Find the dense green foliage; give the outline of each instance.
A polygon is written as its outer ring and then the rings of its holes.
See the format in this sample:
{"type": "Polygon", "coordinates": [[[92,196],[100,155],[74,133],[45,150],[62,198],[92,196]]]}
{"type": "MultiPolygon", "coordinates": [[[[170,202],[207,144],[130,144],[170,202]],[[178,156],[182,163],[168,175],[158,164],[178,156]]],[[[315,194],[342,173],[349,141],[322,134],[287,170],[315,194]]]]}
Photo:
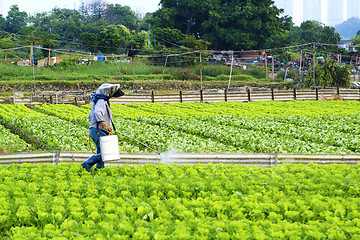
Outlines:
{"type": "Polygon", "coordinates": [[[212,49],[231,49],[235,50],[250,49],[261,49],[267,38],[274,34],[278,34],[283,33],[290,24],[291,20],[287,18],[279,18],[281,11],[277,7],[273,5],[273,1],[269,0],[255,1],[256,0],[247,1],[243,0],[229,1],[222,2],[213,0],[209,1],[187,1],[161,0],[161,8],[154,13],[150,21],[156,28],[163,28],[178,29],[184,34],[192,35],[210,42],[212,49]]]}
{"type": "MultiPolygon", "coordinates": [[[[321,102],[313,101],[299,102],[288,102],[216,103],[208,104],[204,103],[174,104],[169,105],[157,104],[134,104],[124,105],[112,104],[114,120],[117,130],[143,142],[163,152],[170,150],[177,152],[202,153],[297,153],[303,154],[310,153],[314,154],[321,153],[359,153],[360,141],[359,136],[360,130],[357,123],[360,119],[359,101],[337,102],[321,102]]],[[[32,145],[32,150],[41,150],[83,151],[89,152],[87,133],[88,123],[87,117],[90,110],[90,105],[85,105],[80,108],[72,105],[43,105],[31,110],[24,106],[10,105],[0,105],[0,118],[4,125],[32,145]]],[[[119,134],[120,152],[147,152],[151,151],[129,138],[119,134]]]]}
{"type": "MultiPolygon", "coordinates": [[[[40,47],[49,48],[59,47],[63,50],[79,51],[87,51],[105,54],[127,54],[129,49],[141,49],[143,54],[156,53],[170,51],[204,50],[209,48],[219,50],[231,49],[238,51],[253,49],[273,48],[312,42],[335,44],[340,40],[340,35],[335,32],[333,27],[329,27],[313,21],[305,21],[300,27],[294,26],[289,16],[281,17],[282,9],[278,9],[271,0],[240,0],[223,2],[212,0],[206,2],[194,0],[185,1],[163,0],[160,3],[161,8],[141,19],[127,6],[98,2],[88,5],[83,5],[79,10],[55,8],[48,12],[43,12],[32,15],[19,10],[17,5],[12,6],[6,18],[0,17],[1,47],[17,46],[32,43],[40,47]],[[151,38],[150,45],[148,47],[148,34],[149,26],[151,38]]],[[[34,51],[34,56],[39,58],[48,56],[46,49],[34,51]]],[[[331,49],[323,47],[324,51],[331,49]]],[[[21,53],[16,55],[22,57],[21,53]]]]}
{"type": "Polygon", "coordinates": [[[359,190],[360,166],[338,165],[319,166],[314,164],[306,165],[281,165],[271,168],[252,167],[229,165],[156,165],[107,167],[92,175],[81,168],[80,164],[36,165],[25,164],[21,165],[0,166],[0,237],[14,239],[189,239],[354,239],[358,239],[360,235],[359,190]]]}
{"type": "Polygon", "coordinates": [[[304,86],[307,87],[313,86],[334,87],[350,87],[350,68],[346,65],[344,66],[331,58],[327,58],[324,63],[316,64],[315,69],[315,81],[314,76],[313,64],[308,72],[305,79],[304,86]]]}

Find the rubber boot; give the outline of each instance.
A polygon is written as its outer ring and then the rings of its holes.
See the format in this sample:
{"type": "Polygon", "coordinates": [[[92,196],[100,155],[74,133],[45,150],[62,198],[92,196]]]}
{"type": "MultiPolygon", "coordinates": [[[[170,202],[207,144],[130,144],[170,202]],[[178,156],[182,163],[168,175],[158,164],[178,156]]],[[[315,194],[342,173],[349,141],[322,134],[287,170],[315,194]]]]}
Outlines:
{"type": "Polygon", "coordinates": [[[104,163],[105,162],[101,161],[97,163],[96,166],[97,169],[104,168],[104,163]]]}
{"type": "Polygon", "coordinates": [[[83,168],[84,168],[89,172],[91,172],[91,167],[96,164],[102,161],[101,156],[99,156],[99,153],[98,155],[94,155],[92,156],[86,161],[81,164],[83,168]]]}

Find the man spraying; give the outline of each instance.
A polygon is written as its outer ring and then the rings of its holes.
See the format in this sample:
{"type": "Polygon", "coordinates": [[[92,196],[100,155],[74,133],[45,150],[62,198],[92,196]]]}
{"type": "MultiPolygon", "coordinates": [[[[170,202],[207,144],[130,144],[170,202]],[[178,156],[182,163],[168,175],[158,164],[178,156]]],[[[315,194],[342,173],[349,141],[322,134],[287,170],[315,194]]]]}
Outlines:
{"type": "Polygon", "coordinates": [[[101,158],[100,137],[109,135],[113,128],[112,114],[109,101],[113,97],[120,97],[125,94],[120,90],[120,84],[102,84],[98,89],[90,94],[90,100],[93,101],[90,112],[88,118],[90,120],[89,135],[96,145],[97,154],[92,156],[86,161],[81,164],[88,172],[91,172],[91,167],[96,164],[96,168],[104,168],[104,163],[101,158]]]}

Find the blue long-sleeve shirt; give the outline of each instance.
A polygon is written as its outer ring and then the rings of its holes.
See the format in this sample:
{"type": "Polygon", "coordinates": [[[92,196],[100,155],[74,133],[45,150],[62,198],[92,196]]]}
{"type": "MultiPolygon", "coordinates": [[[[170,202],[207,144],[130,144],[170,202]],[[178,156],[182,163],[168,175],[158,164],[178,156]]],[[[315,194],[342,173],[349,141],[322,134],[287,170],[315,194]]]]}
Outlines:
{"type": "Polygon", "coordinates": [[[99,99],[96,104],[93,101],[92,106],[88,118],[90,121],[90,127],[88,128],[97,128],[97,124],[99,128],[100,129],[105,130],[100,123],[98,124],[96,123],[100,122],[104,122],[103,121],[108,125],[112,127],[112,114],[109,104],[108,106],[108,102],[103,99],[99,99]]]}

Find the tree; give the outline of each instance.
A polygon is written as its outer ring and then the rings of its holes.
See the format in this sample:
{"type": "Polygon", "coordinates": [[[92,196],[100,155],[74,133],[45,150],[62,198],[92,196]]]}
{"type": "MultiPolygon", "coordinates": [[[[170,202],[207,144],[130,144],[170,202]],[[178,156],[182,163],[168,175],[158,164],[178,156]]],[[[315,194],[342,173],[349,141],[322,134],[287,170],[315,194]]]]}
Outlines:
{"type": "MultiPolygon", "coordinates": [[[[360,30],[359,30],[356,35],[357,36],[355,36],[351,38],[352,42],[352,45],[355,46],[360,46],[360,30]]],[[[360,48],[358,48],[356,49],[358,53],[360,52],[360,48]]]]}
{"type": "Polygon", "coordinates": [[[315,21],[304,21],[300,27],[294,26],[288,34],[292,45],[303,44],[315,42],[318,43],[337,44],[341,39],[340,35],[335,32],[335,28],[327,26],[319,22],[315,21]]]}
{"type": "MultiPolygon", "coordinates": [[[[348,87],[350,84],[350,70],[348,66],[343,66],[339,63],[331,58],[326,58],[324,64],[316,64],[315,71],[315,86],[332,87],[348,87]]],[[[314,85],[313,72],[313,67],[310,68],[305,79],[305,87],[309,87],[314,85]]]]}
{"type": "Polygon", "coordinates": [[[5,31],[9,32],[10,33],[17,33],[27,24],[28,16],[26,12],[20,12],[18,6],[16,5],[12,5],[5,20],[5,31]]]}
{"type": "Polygon", "coordinates": [[[75,46],[77,39],[79,39],[80,35],[83,31],[84,23],[84,17],[79,12],[75,10],[54,8],[51,12],[47,13],[38,13],[34,16],[32,16],[30,20],[34,26],[38,26],[43,32],[50,34],[57,34],[63,41],[60,43],[62,46],[67,45],[71,45],[75,46]]]}
{"type": "Polygon", "coordinates": [[[105,13],[107,4],[102,1],[94,1],[93,3],[86,6],[82,6],[81,11],[82,14],[89,23],[94,23],[98,21],[99,20],[104,20],[105,13]]]}
{"type": "Polygon", "coordinates": [[[97,52],[99,49],[100,40],[99,36],[101,31],[106,27],[105,23],[100,21],[100,22],[85,25],[81,34],[79,38],[85,49],[91,52],[97,52]]]}
{"type": "Polygon", "coordinates": [[[139,19],[131,9],[129,6],[122,6],[119,4],[108,4],[104,12],[104,21],[111,25],[122,25],[126,27],[131,30],[135,30],[137,27],[137,25],[140,20],[139,19]]]}
{"type": "Polygon", "coordinates": [[[6,28],[6,21],[2,14],[0,14],[0,30],[4,31],[6,28]]]}
{"type": "Polygon", "coordinates": [[[125,48],[126,46],[126,42],[128,39],[130,35],[130,31],[123,25],[110,25],[106,27],[100,32],[98,41],[100,45],[99,50],[104,53],[115,53],[117,52],[119,48],[125,48]]]}
{"type": "Polygon", "coordinates": [[[283,33],[289,25],[289,18],[280,18],[281,11],[274,5],[272,0],[210,0],[206,1],[196,0],[186,0],[182,1],[170,0],[161,0],[160,4],[163,7],[154,13],[151,22],[158,28],[167,28],[178,29],[184,34],[193,35],[211,43],[211,48],[222,49],[230,49],[234,50],[263,48],[265,42],[267,38],[274,34],[283,33]]]}

